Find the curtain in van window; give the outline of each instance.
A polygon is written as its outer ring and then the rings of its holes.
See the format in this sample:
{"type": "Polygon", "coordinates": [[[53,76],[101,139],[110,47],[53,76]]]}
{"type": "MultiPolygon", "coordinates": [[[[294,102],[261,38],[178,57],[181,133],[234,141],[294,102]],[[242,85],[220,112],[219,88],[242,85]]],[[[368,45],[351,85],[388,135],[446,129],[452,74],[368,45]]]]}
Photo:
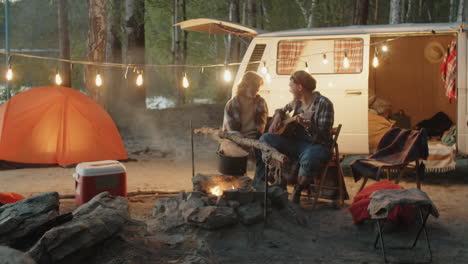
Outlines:
{"type": "Polygon", "coordinates": [[[296,64],[300,61],[300,56],[305,46],[305,41],[279,41],[278,51],[277,74],[281,75],[282,74],[292,74],[292,71],[296,68],[296,64]]]}
{"type": "Polygon", "coordinates": [[[340,39],[334,41],[334,69],[335,73],[361,73],[363,66],[363,39],[340,39]],[[345,68],[344,61],[345,57],[347,57],[349,62],[349,67],[345,68]]]}

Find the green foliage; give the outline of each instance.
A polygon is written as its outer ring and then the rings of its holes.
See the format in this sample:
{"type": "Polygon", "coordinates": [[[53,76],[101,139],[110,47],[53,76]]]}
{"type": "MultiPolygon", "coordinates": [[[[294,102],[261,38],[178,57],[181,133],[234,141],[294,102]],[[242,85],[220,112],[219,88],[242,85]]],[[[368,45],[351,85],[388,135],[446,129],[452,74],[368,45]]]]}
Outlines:
{"type": "MultiPolygon", "coordinates": [[[[10,49],[42,49],[50,51],[34,54],[43,56],[58,57],[57,0],[21,0],[10,3],[10,49]]],[[[147,64],[173,64],[173,56],[171,51],[172,29],[173,0],[138,0],[138,4],[144,2],[145,7],[137,7],[135,20],[138,24],[145,23],[145,51],[147,64]]],[[[266,11],[263,17],[257,16],[257,24],[267,31],[275,31],[302,28],[306,27],[306,22],[295,0],[256,0],[266,11]]],[[[188,42],[186,64],[192,65],[207,64],[223,64],[225,49],[223,36],[191,32],[186,34],[188,42]]],[[[14,90],[19,91],[20,87],[50,85],[58,64],[56,62],[23,58],[14,56],[12,62],[15,78],[12,84],[14,90]]],[[[68,6],[71,60],[86,60],[88,25],[88,0],[68,0],[68,6]]],[[[200,68],[183,68],[192,84],[186,92],[188,100],[198,97],[218,98],[221,89],[230,89],[230,85],[225,84],[222,79],[223,68],[204,68],[202,74],[200,68]]],[[[351,25],[355,0],[318,0],[314,14],[315,25],[319,27],[344,26],[351,25]]],[[[174,98],[181,78],[175,79],[173,68],[145,68],[145,74],[148,96],[162,95],[174,98]]],[[[186,0],[187,19],[207,17],[228,20],[230,0],[186,0]]],[[[429,22],[448,22],[450,0],[425,0],[424,10],[419,11],[418,1],[414,1],[414,5],[406,23],[429,22]]],[[[106,0],[108,15],[117,18],[120,38],[124,39],[125,20],[124,22],[125,0],[106,0]]],[[[370,0],[368,24],[388,24],[389,1],[379,0],[377,20],[374,22],[375,0],[370,0]]],[[[83,65],[74,65],[72,71],[72,84],[74,88],[83,89],[83,65]]],[[[4,5],[3,0],[0,4],[0,43],[4,43],[4,5]]],[[[5,71],[5,57],[0,55],[0,77],[5,71]]],[[[241,10],[246,0],[239,0],[241,10]]],[[[311,0],[300,0],[310,6],[311,0]]],[[[180,34],[183,42],[184,32],[180,34]]],[[[236,71],[234,66],[232,72],[236,71]]]]}

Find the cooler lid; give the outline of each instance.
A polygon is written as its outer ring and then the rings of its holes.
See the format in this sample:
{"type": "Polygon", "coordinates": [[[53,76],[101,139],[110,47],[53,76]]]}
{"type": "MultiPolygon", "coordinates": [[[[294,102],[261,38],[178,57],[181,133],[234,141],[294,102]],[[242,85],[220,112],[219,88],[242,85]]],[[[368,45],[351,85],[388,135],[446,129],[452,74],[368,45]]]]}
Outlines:
{"type": "Polygon", "coordinates": [[[125,173],[126,169],[123,164],[117,161],[113,160],[106,160],[102,161],[89,162],[79,163],[76,167],[76,171],[81,177],[86,176],[92,176],[107,175],[125,173]]]}

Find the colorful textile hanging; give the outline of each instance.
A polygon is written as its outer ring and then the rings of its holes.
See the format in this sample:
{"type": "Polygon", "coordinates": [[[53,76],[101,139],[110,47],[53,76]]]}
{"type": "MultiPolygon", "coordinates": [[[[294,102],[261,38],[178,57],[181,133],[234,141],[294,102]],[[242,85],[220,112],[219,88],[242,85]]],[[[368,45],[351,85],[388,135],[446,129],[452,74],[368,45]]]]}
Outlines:
{"type": "Polygon", "coordinates": [[[278,48],[278,57],[277,70],[277,74],[281,75],[284,74],[289,75],[287,74],[292,74],[294,69],[296,68],[296,64],[300,61],[300,56],[305,46],[305,41],[280,41],[278,48]]]}
{"type": "Polygon", "coordinates": [[[446,96],[449,98],[449,102],[456,97],[456,40],[452,40],[448,48],[441,66],[440,71],[441,76],[443,81],[446,96]]]}

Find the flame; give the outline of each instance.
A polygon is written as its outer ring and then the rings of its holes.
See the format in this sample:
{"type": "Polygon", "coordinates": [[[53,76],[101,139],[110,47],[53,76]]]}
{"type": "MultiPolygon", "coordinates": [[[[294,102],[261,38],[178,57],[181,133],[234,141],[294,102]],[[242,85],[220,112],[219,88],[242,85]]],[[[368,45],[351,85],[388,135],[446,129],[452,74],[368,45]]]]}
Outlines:
{"type": "Polygon", "coordinates": [[[218,196],[218,197],[222,195],[223,193],[223,192],[220,186],[214,186],[216,187],[212,187],[210,190],[210,192],[216,196],[218,196]]]}
{"type": "Polygon", "coordinates": [[[232,184],[232,189],[236,189],[235,188],[232,184]]]}

